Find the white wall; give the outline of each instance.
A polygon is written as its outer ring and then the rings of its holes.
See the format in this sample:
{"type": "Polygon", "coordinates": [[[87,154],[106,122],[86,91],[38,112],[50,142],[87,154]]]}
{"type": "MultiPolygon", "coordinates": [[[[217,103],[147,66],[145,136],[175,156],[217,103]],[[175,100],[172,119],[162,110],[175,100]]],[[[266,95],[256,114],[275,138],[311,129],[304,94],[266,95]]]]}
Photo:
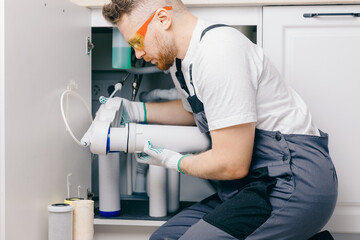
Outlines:
{"type": "Polygon", "coordinates": [[[4,34],[5,21],[4,10],[5,6],[4,5],[4,0],[0,0],[0,240],[5,239],[5,180],[5,133],[4,135],[5,129],[5,122],[4,124],[5,116],[4,118],[5,112],[5,94],[4,86],[5,88],[4,75],[4,34]]]}

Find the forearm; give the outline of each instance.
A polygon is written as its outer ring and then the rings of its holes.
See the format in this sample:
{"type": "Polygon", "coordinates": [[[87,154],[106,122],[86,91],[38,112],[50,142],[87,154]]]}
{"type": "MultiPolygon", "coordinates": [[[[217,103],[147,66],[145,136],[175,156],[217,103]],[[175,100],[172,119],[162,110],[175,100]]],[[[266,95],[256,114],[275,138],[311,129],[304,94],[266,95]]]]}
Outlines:
{"type": "Polygon", "coordinates": [[[230,180],[243,178],[247,175],[251,162],[254,139],[255,123],[250,123],[213,131],[211,133],[213,142],[212,149],[197,155],[192,155],[184,157],[179,163],[179,167],[182,172],[186,174],[205,179],[222,180],[230,180]]]}
{"type": "Polygon", "coordinates": [[[220,180],[229,180],[238,179],[242,178],[246,176],[248,172],[248,168],[247,164],[239,164],[236,166],[230,166],[223,163],[227,161],[223,157],[217,154],[212,150],[210,150],[197,155],[192,155],[186,156],[180,161],[179,167],[184,174],[190,175],[196,177],[205,179],[220,180]]]}
{"type": "Polygon", "coordinates": [[[156,103],[148,102],[145,103],[146,111],[146,118],[148,123],[162,124],[173,125],[186,125],[191,126],[195,125],[194,119],[192,113],[187,111],[183,107],[181,100],[175,100],[173,101],[156,103]]]}

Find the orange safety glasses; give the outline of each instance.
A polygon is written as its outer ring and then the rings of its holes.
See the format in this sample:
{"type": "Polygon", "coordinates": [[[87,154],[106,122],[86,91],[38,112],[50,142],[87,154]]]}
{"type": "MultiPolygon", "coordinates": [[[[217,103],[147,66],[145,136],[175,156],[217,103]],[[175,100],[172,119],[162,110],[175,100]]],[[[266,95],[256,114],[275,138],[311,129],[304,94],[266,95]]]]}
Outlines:
{"type": "MultiPolygon", "coordinates": [[[[143,50],[144,46],[144,40],[148,27],[149,23],[151,22],[154,17],[157,10],[150,16],[150,17],[138,30],[135,34],[128,42],[130,46],[139,50],[143,50]]],[[[163,8],[167,10],[172,10],[172,6],[168,6],[166,7],[163,8]]]]}

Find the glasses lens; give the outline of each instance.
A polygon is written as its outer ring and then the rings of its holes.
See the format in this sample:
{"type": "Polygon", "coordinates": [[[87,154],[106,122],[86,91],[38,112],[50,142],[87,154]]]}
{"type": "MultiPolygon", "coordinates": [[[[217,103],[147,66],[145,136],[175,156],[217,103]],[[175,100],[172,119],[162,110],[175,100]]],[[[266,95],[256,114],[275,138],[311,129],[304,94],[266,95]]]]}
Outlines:
{"type": "Polygon", "coordinates": [[[137,34],[134,35],[129,41],[130,42],[128,42],[131,47],[135,48],[140,50],[143,49],[144,43],[144,37],[137,33],[137,34]]]}

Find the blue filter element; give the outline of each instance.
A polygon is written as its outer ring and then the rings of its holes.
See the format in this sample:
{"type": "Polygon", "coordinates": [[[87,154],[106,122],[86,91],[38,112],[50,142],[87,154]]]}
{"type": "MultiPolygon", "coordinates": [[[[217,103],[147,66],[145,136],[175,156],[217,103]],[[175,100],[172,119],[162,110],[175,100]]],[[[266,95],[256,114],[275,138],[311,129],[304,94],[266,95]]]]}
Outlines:
{"type": "Polygon", "coordinates": [[[112,217],[120,215],[120,210],[116,211],[113,211],[109,212],[103,211],[99,211],[100,215],[104,217],[112,217]]]}
{"type": "Polygon", "coordinates": [[[106,153],[109,153],[110,149],[110,127],[108,130],[107,138],[106,153]]]}
{"type": "Polygon", "coordinates": [[[120,196],[120,153],[109,153],[106,155],[99,155],[98,159],[99,179],[99,211],[100,215],[106,217],[110,217],[115,216],[120,214],[121,207],[120,196]]]}

